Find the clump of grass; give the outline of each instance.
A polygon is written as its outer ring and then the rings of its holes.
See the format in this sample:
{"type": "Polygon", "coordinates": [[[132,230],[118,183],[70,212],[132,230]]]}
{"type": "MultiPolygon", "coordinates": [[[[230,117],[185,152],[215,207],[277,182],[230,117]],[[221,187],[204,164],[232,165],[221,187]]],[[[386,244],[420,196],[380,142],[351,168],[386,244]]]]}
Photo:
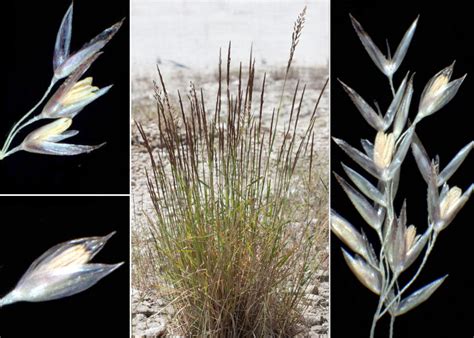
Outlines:
{"type": "MultiPolygon", "coordinates": [[[[302,202],[295,208],[292,189],[295,173],[300,170],[310,174],[306,183],[314,189],[322,188],[316,164],[313,131],[319,99],[312,112],[309,124],[300,136],[298,129],[306,89],[297,84],[289,113],[290,119],[283,133],[277,130],[282,104],[273,110],[270,128],[264,127],[263,120],[266,76],[264,75],[258,98],[254,98],[255,62],[250,54],[246,80],[242,77],[243,67],[240,63],[237,88],[231,88],[231,47],[229,43],[225,71],[219,56],[218,93],[213,107],[206,107],[203,90],[198,91],[192,84],[185,100],[178,91],[179,120],[170,117],[169,111],[173,109],[159,69],[161,91],[156,92],[160,149],[154,152],[141,125],[137,126],[145,142],[152,164],[147,177],[149,191],[154,207],[154,214],[149,216],[149,229],[155,274],[159,275],[160,287],[172,298],[176,308],[176,323],[186,336],[237,337],[293,336],[301,325],[304,308],[303,298],[321,258],[316,255],[322,241],[326,242],[325,232],[321,230],[327,218],[326,207],[316,210],[315,197],[308,194],[298,195],[302,202]]],[[[291,60],[303,26],[304,11],[298,19],[291,48],[291,60]]],[[[137,264],[143,266],[143,255],[136,253],[137,264]]]]}
{"type": "Polygon", "coordinates": [[[448,181],[460,166],[474,146],[474,142],[468,142],[441,172],[438,158],[430,159],[415,130],[423,119],[443,108],[456,94],[466,76],[451,81],[454,63],[434,75],[426,85],[421,97],[416,116],[412,124],[407,123],[413,92],[413,75],[407,74],[396,90],[392,78],[403,60],[416,28],[418,19],[409,27],[392,58],[389,50],[386,58],[357,21],[351,16],[353,27],[372,60],[388,80],[393,98],[384,116],[377,105],[378,113],[355,91],[343,83],[343,87],[368,124],[377,131],[373,143],[366,139],[362,139],[363,153],[338,138],[333,139],[345,153],[376,180],[375,184],[344,164],[343,169],[358,190],[336,174],[337,180],[363,219],[377,235],[378,241],[372,244],[363,231],[359,231],[348,221],[334,211],[331,217],[331,229],[355,254],[342,250],[343,256],[349,267],[362,284],[379,297],[369,336],[374,338],[377,323],[386,314],[390,316],[389,336],[393,337],[395,319],[418,307],[438,289],[447,277],[443,276],[407,295],[407,291],[419,276],[428,259],[441,232],[450,224],[469,198],[473,189],[473,184],[463,193],[459,187],[449,187],[448,181]],[[400,211],[395,210],[395,202],[401,177],[400,171],[410,147],[420,172],[427,185],[428,214],[426,227],[421,230],[407,221],[407,204],[405,200],[400,211]],[[400,278],[418,260],[419,264],[414,273],[404,285],[400,278]]]}

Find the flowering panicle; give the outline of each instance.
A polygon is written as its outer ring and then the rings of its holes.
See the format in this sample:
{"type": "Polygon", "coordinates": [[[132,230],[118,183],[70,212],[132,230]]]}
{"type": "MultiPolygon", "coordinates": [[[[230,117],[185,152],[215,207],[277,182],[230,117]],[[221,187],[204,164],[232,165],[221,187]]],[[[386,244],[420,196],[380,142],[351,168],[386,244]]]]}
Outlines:
{"type": "Polygon", "coordinates": [[[343,256],[350,269],[360,282],[371,291],[379,296],[379,302],[371,328],[370,337],[374,337],[377,321],[388,311],[394,323],[395,318],[412,310],[428,299],[443,282],[447,276],[443,276],[419,289],[408,296],[404,295],[422,270],[440,232],[450,224],[469,198],[473,189],[473,184],[464,192],[457,186],[450,188],[447,182],[467,157],[474,146],[473,140],[459,151],[443,170],[439,171],[439,160],[431,160],[414,130],[422,119],[442,109],[456,94],[466,75],[450,82],[454,64],[440,71],[428,81],[422,94],[415,119],[412,124],[407,125],[413,91],[413,75],[407,74],[396,90],[393,84],[393,76],[405,56],[418,22],[418,18],[414,21],[405,34],[393,57],[383,55],[356,19],[350,16],[353,26],[365,49],[380,71],[387,76],[392,90],[393,98],[384,115],[380,111],[373,108],[353,89],[341,81],[343,88],[365,120],[376,132],[374,142],[362,140],[363,152],[340,139],[334,138],[335,143],[355,162],[376,179],[376,184],[343,163],[343,169],[355,187],[337,174],[336,179],[364,221],[377,233],[380,240],[379,253],[375,253],[372,245],[362,231],[358,231],[354,226],[335,211],[331,215],[331,230],[355,255],[343,249],[343,256]],[[428,223],[425,230],[420,232],[416,226],[408,223],[406,200],[398,216],[394,209],[394,203],[400,179],[400,168],[410,148],[420,172],[427,185],[428,207],[428,223]],[[414,276],[403,287],[398,279],[420,256],[424,257],[414,276]]]}
{"type": "Polygon", "coordinates": [[[55,155],[75,155],[89,152],[102,146],[87,146],[56,143],[59,141],[76,135],[78,131],[71,131],[63,133],[71,124],[73,119],[83,108],[109,91],[112,85],[101,88],[92,85],[92,77],[81,78],[101,53],[102,48],[108,43],[121,27],[124,19],[105,30],[94,38],[75,53],[70,54],[70,46],[72,31],[73,4],[71,4],[62,21],[56,39],[53,60],[53,77],[49,87],[40,101],[16,123],[10,132],[0,152],[0,160],[20,150],[35,153],[55,155]],[[29,125],[43,119],[58,119],[57,123],[53,122],[37,129],[29,134],[20,145],[10,149],[11,143],[19,131],[29,125]],[[27,119],[40,105],[47,97],[49,93],[57,82],[62,79],[66,79],[48,101],[39,115],[27,119]],[[60,128],[66,128],[59,132],[60,128]]]}

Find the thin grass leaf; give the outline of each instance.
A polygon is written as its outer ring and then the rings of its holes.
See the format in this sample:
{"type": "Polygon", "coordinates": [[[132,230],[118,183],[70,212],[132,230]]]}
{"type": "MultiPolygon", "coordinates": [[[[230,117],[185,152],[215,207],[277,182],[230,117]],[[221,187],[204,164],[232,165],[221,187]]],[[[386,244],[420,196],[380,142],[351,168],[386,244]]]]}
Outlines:
{"type": "Polygon", "coordinates": [[[385,207],[386,205],[384,197],[382,193],[369,181],[361,175],[343,163],[341,163],[344,170],[353,183],[357,186],[362,193],[369,198],[378,204],[385,207]]]}
{"type": "Polygon", "coordinates": [[[440,278],[421,288],[410,295],[401,301],[395,314],[399,316],[406,313],[415,308],[430,298],[430,297],[444,281],[448,275],[444,275],[446,276],[440,278]]]}
{"type": "Polygon", "coordinates": [[[54,51],[53,62],[53,66],[54,72],[69,56],[72,28],[73,6],[73,2],[71,4],[62,20],[56,39],[54,51]]]}
{"type": "Polygon", "coordinates": [[[378,295],[380,294],[381,282],[381,278],[380,273],[371,266],[364,261],[361,257],[357,256],[355,258],[351,256],[348,252],[343,249],[341,249],[345,260],[348,265],[350,269],[360,282],[367,288],[374,293],[378,295]]]}
{"type": "Polygon", "coordinates": [[[347,195],[354,206],[362,217],[372,228],[376,229],[380,229],[382,222],[381,218],[374,207],[367,201],[363,195],[362,195],[345,181],[344,179],[335,173],[334,174],[337,180],[347,195]]]}
{"type": "Polygon", "coordinates": [[[340,80],[339,81],[344,89],[355,105],[363,117],[370,126],[376,130],[379,131],[384,129],[384,122],[381,116],[379,116],[371,106],[355,91],[340,80]]]}

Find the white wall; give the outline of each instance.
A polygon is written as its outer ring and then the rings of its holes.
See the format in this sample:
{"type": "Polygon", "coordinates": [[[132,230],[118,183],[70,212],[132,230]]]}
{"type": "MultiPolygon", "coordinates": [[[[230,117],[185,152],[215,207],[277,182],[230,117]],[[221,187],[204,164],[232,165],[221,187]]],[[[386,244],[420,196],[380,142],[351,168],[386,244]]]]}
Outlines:
{"type": "Polygon", "coordinates": [[[153,71],[155,63],[159,60],[164,64],[178,63],[190,68],[202,70],[216,68],[219,47],[226,49],[228,41],[232,41],[232,51],[233,61],[247,61],[252,41],[257,64],[266,64],[272,66],[286,65],[293,24],[298,14],[306,4],[308,8],[305,28],[295,56],[296,64],[307,66],[326,64],[329,56],[329,0],[289,0],[285,1],[253,0],[200,1],[186,0],[173,1],[151,0],[132,0],[132,65],[134,73],[153,71]]]}

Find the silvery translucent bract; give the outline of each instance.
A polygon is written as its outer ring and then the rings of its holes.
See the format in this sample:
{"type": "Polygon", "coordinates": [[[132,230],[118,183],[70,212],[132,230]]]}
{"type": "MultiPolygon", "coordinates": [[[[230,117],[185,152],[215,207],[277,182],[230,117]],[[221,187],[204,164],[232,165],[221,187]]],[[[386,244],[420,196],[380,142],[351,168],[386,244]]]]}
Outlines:
{"type": "Polygon", "coordinates": [[[106,264],[88,263],[102,248],[114,233],[112,233],[104,237],[91,237],[73,240],[53,246],[33,262],[12,291],[0,299],[0,307],[17,302],[39,302],[53,300],[70,296],[83,291],[89,288],[123,264],[124,263],[112,264],[106,264]]]}
{"type": "Polygon", "coordinates": [[[83,46],[80,50],[70,55],[70,45],[72,29],[73,4],[71,4],[62,21],[57,35],[54,52],[53,63],[54,75],[56,79],[61,79],[70,75],[87,60],[100,51],[112,38],[120,28],[123,22],[123,19],[105,30],[83,46]]]}
{"type": "Polygon", "coordinates": [[[72,29],[73,4],[71,4],[62,20],[56,39],[54,50],[53,63],[54,74],[49,87],[39,102],[18,121],[10,131],[0,152],[0,160],[5,158],[21,150],[33,153],[53,155],[76,155],[89,152],[103,145],[93,146],[58,143],[60,141],[76,135],[77,131],[66,131],[72,123],[72,119],[86,106],[105,94],[111,89],[111,85],[101,88],[94,86],[92,77],[80,79],[101,53],[102,49],[118,31],[122,24],[122,20],[102,32],[76,52],[71,54],[70,49],[72,29]],[[57,119],[52,122],[42,126],[29,133],[20,145],[11,148],[12,141],[19,132],[26,127],[42,119],[57,119]],[[46,99],[57,82],[63,78],[67,78],[51,97],[38,115],[29,117],[46,99]]]}
{"type": "Polygon", "coordinates": [[[27,135],[22,143],[19,147],[22,150],[33,153],[52,155],[57,155],[68,156],[81,154],[90,152],[104,145],[102,144],[94,146],[70,144],[66,143],[59,143],[59,142],[74,136],[80,133],[76,130],[67,130],[72,123],[72,119],[68,118],[60,118],[41,127],[33,131],[27,135]]]}

